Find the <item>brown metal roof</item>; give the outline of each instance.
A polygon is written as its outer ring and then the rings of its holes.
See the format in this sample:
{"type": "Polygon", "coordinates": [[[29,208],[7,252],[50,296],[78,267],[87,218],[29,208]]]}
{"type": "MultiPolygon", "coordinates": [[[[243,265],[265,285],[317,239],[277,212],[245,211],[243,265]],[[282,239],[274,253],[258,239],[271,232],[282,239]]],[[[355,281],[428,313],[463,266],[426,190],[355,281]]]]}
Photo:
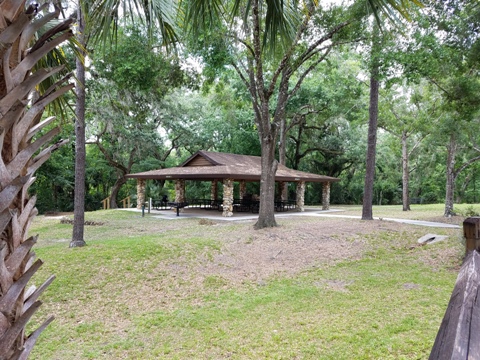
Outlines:
{"type": "MultiPolygon", "coordinates": [[[[261,157],[235,154],[203,151],[198,151],[178,167],[155,170],[127,175],[128,178],[171,180],[177,179],[200,180],[206,180],[230,178],[236,180],[259,181],[261,174],[261,157]]],[[[298,182],[300,181],[315,182],[335,182],[340,180],[337,178],[314,174],[290,169],[279,163],[275,178],[276,181],[298,182]]]]}

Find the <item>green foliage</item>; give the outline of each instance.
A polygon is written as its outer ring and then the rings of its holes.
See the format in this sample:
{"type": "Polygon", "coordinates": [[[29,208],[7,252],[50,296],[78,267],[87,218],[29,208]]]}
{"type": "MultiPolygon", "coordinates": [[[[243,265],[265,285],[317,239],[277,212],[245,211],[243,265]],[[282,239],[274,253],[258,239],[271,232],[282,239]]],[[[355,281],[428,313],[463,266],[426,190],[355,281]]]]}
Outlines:
{"type": "Polygon", "coordinates": [[[458,212],[461,216],[468,217],[476,217],[480,216],[480,212],[472,205],[470,206],[468,206],[464,211],[460,211],[458,212]]]}
{"type": "Polygon", "coordinates": [[[36,180],[31,188],[32,193],[36,194],[38,199],[36,203],[37,208],[41,214],[48,211],[73,211],[74,185],[74,165],[73,156],[74,150],[69,143],[52,154],[51,158],[36,172],[36,180]]]}
{"type": "Polygon", "coordinates": [[[159,53],[158,44],[153,42],[147,38],[145,31],[138,27],[130,27],[119,30],[116,46],[107,48],[104,53],[99,51],[95,53],[95,60],[93,66],[97,75],[101,74],[102,78],[115,83],[117,87],[123,90],[131,92],[139,91],[148,93],[158,97],[162,97],[174,88],[182,85],[187,82],[187,74],[181,70],[179,64],[175,61],[174,57],[168,57],[159,53]]]}

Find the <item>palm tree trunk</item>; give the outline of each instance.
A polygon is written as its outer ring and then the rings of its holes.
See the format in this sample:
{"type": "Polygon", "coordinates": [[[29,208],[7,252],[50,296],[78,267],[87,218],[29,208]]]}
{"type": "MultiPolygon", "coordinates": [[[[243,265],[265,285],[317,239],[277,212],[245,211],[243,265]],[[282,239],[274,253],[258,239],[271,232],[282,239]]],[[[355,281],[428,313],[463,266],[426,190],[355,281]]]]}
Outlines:
{"type": "MultiPolygon", "coordinates": [[[[85,183],[86,150],[85,147],[85,67],[81,59],[76,58],[76,75],[77,79],[76,96],[77,94],[75,113],[75,179],[74,202],[74,219],[72,239],[68,247],[79,247],[87,245],[84,239],[85,183]]],[[[84,20],[80,5],[77,10],[78,26],[77,38],[79,43],[85,47],[84,26],[84,20]]]]}
{"type": "Polygon", "coordinates": [[[408,157],[408,145],[407,141],[408,137],[406,131],[403,131],[402,136],[402,197],[403,211],[410,211],[409,188],[409,171],[408,162],[409,164],[408,157]]]}
{"type": "Polygon", "coordinates": [[[372,72],[370,80],[370,100],[369,117],[368,138],[366,158],[366,169],[363,200],[362,215],[362,220],[373,220],[373,213],[372,209],[373,201],[373,192],[375,171],[376,153],[377,126],[378,122],[378,108],[379,86],[379,82],[377,78],[378,74],[378,66],[372,72]]]}
{"type": "Polygon", "coordinates": [[[447,153],[446,176],[446,186],[445,207],[444,216],[449,217],[455,215],[453,208],[454,206],[454,194],[455,172],[455,159],[457,148],[457,142],[454,134],[452,134],[447,148],[447,153]]]}
{"type": "Polygon", "coordinates": [[[32,293],[25,290],[29,281],[42,264],[41,260],[35,260],[35,255],[31,250],[38,236],[28,237],[28,231],[37,211],[35,207],[36,197],[29,197],[28,190],[34,179],[34,173],[65,140],[52,145],[48,145],[60,131],[58,127],[51,130],[46,130],[55,118],[51,117],[42,121],[42,115],[45,107],[71,89],[73,85],[65,85],[67,78],[55,82],[54,78],[63,72],[63,67],[49,68],[33,67],[57,46],[71,36],[70,29],[72,19],[50,26],[49,21],[57,21],[61,10],[57,7],[54,14],[46,14],[47,6],[30,5],[26,9],[26,2],[21,1],[0,2],[0,18],[2,16],[0,56],[3,60],[3,65],[0,69],[0,150],[0,359],[26,359],[31,351],[39,335],[54,318],[49,318],[36,330],[27,336],[25,332],[26,325],[41,304],[38,298],[53,280],[53,276],[32,293]],[[38,29],[43,26],[51,29],[39,37],[35,36],[38,29]],[[36,87],[49,89],[49,93],[36,93],[36,87]],[[28,56],[31,61],[22,62],[28,56]],[[40,135],[41,130],[45,130],[45,135],[40,135]]]}

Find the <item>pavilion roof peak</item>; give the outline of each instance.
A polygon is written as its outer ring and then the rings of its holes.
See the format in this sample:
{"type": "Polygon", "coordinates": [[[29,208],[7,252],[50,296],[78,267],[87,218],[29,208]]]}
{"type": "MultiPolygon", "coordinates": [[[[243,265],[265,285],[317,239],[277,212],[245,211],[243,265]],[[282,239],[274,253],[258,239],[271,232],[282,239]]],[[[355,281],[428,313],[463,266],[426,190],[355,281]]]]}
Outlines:
{"type": "MultiPolygon", "coordinates": [[[[187,179],[196,180],[229,179],[253,181],[259,181],[261,177],[261,156],[243,155],[199,150],[180,165],[176,167],[153,170],[145,172],[127,175],[128,178],[153,179],[173,180],[174,179],[187,179]]],[[[279,163],[275,177],[276,181],[281,181],[296,182],[300,181],[319,182],[334,182],[340,180],[337,178],[304,172],[297,170],[290,169],[279,163]]]]}
{"type": "Polygon", "coordinates": [[[258,156],[244,155],[229,153],[216,152],[200,150],[194,154],[178,167],[206,166],[259,166],[261,163],[261,157],[258,156]]]}

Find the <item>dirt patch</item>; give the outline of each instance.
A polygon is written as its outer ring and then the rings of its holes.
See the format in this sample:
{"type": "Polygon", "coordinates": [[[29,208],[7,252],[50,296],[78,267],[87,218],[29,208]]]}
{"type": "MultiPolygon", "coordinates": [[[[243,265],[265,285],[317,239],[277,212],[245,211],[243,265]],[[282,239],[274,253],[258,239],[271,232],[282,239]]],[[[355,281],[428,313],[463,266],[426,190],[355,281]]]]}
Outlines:
{"type": "MultiPolygon", "coordinates": [[[[109,284],[111,292],[119,293],[122,300],[115,306],[126,309],[128,313],[151,307],[155,304],[163,309],[175,309],[179,301],[190,301],[193,306],[201,306],[205,299],[197,294],[241,286],[265,286],[275,277],[293,277],[309,270],[326,268],[340,262],[357,260],[381,246],[407,256],[418,257],[420,262],[434,269],[445,263],[454,263],[455,249],[451,251],[440,250],[443,243],[423,246],[418,245],[417,239],[428,231],[422,227],[385,221],[363,221],[354,219],[320,218],[277,219],[280,227],[253,231],[253,221],[235,222],[189,220],[182,222],[162,222],[161,231],[169,231],[169,241],[173,247],[181,246],[181,256],[161,260],[149,259],[150,263],[138,263],[138,272],[143,267],[152,269],[138,281],[136,268],[126,274],[125,282],[109,284]],[[204,249],[185,241],[177,243],[177,239],[184,239],[192,236],[193,227],[196,240],[203,238],[207,241],[204,249]],[[215,240],[219,248],[211,247],[211,240],[215,240]],[[428,246],[439,250],[427,251],[428,246]]],[[[326,278],[315,281],[315,286],[325,290],[348,293],[352,279],[326,278]]],[[[159,233],[157,222],[145,224],[145,232],[152,231],[147,225],[154,226],[159,233]]],[[[416,285],[406,284],[404,288],[414,290],[416,285]]]]}
{"type": "MultiPolygon", "coordinates": [[[[91,221],[84,221],[84,225],[91,226],[102,226],[106,223],[103,222],[91,221]]],[[[74,225],[74,221],[75,220],[63,217],[60,219],[60,223],[63,224],[74,225]]]]}
{"type": "Polygon", "coordinates": [[[52,211],[48,211],[43,214],[46,217],[51,217],[68,216],[73,215],[73,212],[60,212],[52,211]]]}
{"type": "Polygon", "coordinates": [[[366,234],[378,231],[394,231],[403,226],[398,224],[378,221],[354,221],[342,219],[329,219],[325,221],[306,219],[284,221],[280,227],[260,230],[252,230],[252,224],[245,224],[235,231],[229,234],[229,238],[221,239],[223,245],[220,251],[212,256],[200,256],[199,262],[195,269],[188,269],[202,276],[217,276],[225,279],[229,282],[238,283],[256,281],[259,285],[266,279],[274,275],[288,276],[312,268],[331,265],[341,261],[360,259],[368,247],[367,243],[364,239],[366,234]]]}

